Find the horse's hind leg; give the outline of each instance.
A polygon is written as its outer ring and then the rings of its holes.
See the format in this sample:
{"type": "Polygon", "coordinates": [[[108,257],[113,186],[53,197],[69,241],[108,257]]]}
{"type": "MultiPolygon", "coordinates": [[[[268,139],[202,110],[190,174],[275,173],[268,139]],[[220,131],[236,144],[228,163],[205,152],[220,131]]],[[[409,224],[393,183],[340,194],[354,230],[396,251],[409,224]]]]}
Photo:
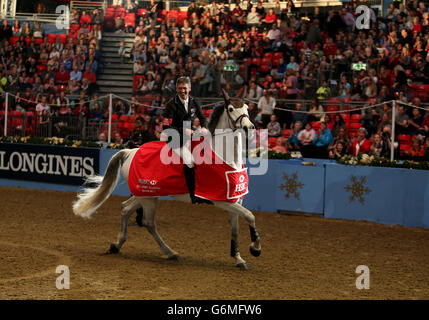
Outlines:
{"type": "Polygon", "coordinates": [[[137,209],[141,206],[138,200],[133,196],[121,204],[121,228],[120,232],[118,236],[118,240],[116,243],[112,243],[107,253],[118,253],[125,242],[127,237],[127,233],[129,216],[137,209]]]}
{"type": "Polygon", "coordinates": [[[165,255],[167,255],[168,259],[177,260],[180,258],[179,254],[173,250],[167,245],[159,234],[157,230],[155,219],[156,211],[158,203],[158,198],[138,198],[139,202],[144,209],[144,218],[143,223],[160,247],[160,248],[165,255]]]}

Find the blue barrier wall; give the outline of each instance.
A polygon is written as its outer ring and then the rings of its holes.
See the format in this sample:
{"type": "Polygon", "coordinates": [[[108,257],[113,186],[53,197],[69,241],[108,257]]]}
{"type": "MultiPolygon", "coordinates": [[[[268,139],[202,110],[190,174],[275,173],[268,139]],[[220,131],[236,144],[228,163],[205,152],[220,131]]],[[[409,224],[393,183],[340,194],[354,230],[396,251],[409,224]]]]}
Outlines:
{"type": "MultiPolygon", "coordinates": [[[[274,212],[281,210],[321,214],[328,218],[337,218],[355,220],[364,220],[387,224],[424,227],[429,229],[429,171],[416,170],[339,165],[331,161],[312,159],[304,159],[315,163],[315,166],[303,166],[300,160],[270,160],[267,174],[259,176],[249,176],[249,194],[245,196],[244,204],[248,209],[261,211],[274,212]]],[[[0,179],[0,185],[5,186],[51,190],[77,192],[82,187],[76,186],[18,180],[0,179]]],[[[110,159],[118,150],[102,150],[100,152],[99,174],[103,174],[110,159]]],[[[120,178],[113,194],[123,196],[130,196],[128,185],[120,178]]]]}
{"type": "Polygon", "coordinates": [[[335,164],[326,164],[325,205],[324,216],[328,218],[339,218],[357,220],[364,220],[388,224],[396,224],[408,226],[416,226],[429,228],[429,171],[389,168],[344,166],[335,164]]]}

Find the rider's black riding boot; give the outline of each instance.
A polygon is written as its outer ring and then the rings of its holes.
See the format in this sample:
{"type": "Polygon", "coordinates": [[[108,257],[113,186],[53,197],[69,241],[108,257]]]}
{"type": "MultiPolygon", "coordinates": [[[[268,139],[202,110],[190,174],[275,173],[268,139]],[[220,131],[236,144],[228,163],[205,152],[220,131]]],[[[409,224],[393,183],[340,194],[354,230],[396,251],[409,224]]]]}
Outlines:
{"type": "Polygon", "coordinates": [[[212,203],[212,202],[208,200],[200,198],[195,196],[195,173],[194,168],[190,168],[186,165],[184,165],[184,173],[186,182],[189,192],[192,204],[199,203],[213,204],[212,203]]]}

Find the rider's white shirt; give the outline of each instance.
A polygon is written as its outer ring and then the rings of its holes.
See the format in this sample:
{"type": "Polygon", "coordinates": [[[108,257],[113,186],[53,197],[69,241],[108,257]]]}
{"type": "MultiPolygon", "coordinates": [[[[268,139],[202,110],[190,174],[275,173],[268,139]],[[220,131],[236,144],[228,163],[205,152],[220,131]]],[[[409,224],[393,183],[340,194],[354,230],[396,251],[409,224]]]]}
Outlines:
{"type": "Polygon", "coordinates": [[[180,101],[182,102],[185,108],[186,112],[188,112],[189,97],[185,100],[184,100],[179,96],[180,101]]]}

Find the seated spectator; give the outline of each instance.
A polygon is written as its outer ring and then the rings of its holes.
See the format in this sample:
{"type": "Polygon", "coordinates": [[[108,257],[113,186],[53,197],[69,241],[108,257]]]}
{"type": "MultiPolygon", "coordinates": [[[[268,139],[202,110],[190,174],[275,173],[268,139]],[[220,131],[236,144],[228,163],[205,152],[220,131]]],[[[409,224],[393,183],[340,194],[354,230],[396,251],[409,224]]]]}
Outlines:
{"type": "Polygon", "coordinates": [[[36,21],[35,24],[35,28],[33,30],[33,37],[36,38],[43,38],[44,36],[44,31],[41,26],[40,22],[36,21]]]}
{"type": "Polygon", "coordinates": [[[70,81],[69,79],[68,85],[66,91],[71,95],[78,95],[80,91],[80,85],[77,81],[76,79],[71,79],[70,81]]]}
{"type": "Polygon", "coordinates": [[[276,105],[276,101],[269,90],[264,90],[264,96],[261,97],[258,102],[258,108],[261,112],[261,120],[263,124],[264,127],[266,127],[268,123],[276,105]]]}
{"type": "Polygon", "coordinates": [[[36,112],[39,116],[42,115],[43,111],[45,111],[46,110],[49,114],[50,112],[50,108],[48,104],[47,103],[47,98],[46,96],[42,96],[41,100],[36,106],[36,112]]]}
{"type": "Polygon", "coordinates": [[[329,152],[329,158],[334,160],[338,160],[342,158],[346,153],[347,147],[340,141],[338,141],[338,142],[334,144],[332,149],[329,152]]]}
{"type": "Polygon", "coordinates": [[[300,132],[298,135],[298,139],[300,143],[301,146],[308,146],[312,145],[312,143],[316,136],[316,132],[315,131],[312,127],[310,123],[306,123],[304,129],[300,131],[300,132]]]}
{"type": "Polygon", "coordinates": [[[371,144],[370,140],[366,139],[367,134],[367,130],[362,127],[358,129],[358,133],[357,138],[354,139],[351,145],[351,152],[353,156],[356,156],[360,154],[368,154],[370,150],[371,144]]]}
{"type": "Polygon", "coordinates": [[[416,108],[412,108],[412,116],[408,121],[409,127],[409,131],[411,135],[416,135],[420,134],[425,135],[426,133],[424,129],[423,124],[424,118],[420,112],[420,110],[416,108]]]}
{"type": "Polygon", "coordinates": [[[259,100],[263,95],[264,91],[255,81],[251,81],[250,84],[249,88],[247,92],[244,97],[244,98],[248,99],[252,99],[259,100]]]}
{"type": "Polygon", "coordinates": [[[30,24],[27,20],[24,24],[24,26],[21,32],[22,33],[20,34],[26,38],[31,38],[33,35],[33,31],[30,26],[30,24]]]}
{"type": "Polygon", "coordinates": [[[321,122],[320,127],[320,128],[313,141],[313,145],[315,146],[315,154],[320,158],[328,158],[328,148],[331,143],[333,139],[331,131],[328,129],[325,122],[321,122]]]}
{"type": "Polygon", "coordinates": [[[407,114],[405,112],[404,106],[400,104],[397,108],[396,121],[396,133],[399,134],[408,134],[410,133],[409,126],[409,118],[407,114]]]}
{"type": "Polygon", "coordinates": [[[340,114],[336,114],[334,117],[334,121],[332,129],[332,134],[334,137],[338,135],[339,131],[341,128],[346,129],[346,125],[343,118],[340,114]]]}
{"type": "Polygon", "coordinates": [[[51,119],[50,114],[50,110],[45,108],[41,110],[41,111],[38,118],[38,135],[41,137],[48,137],[49,135],[49,124],[51,119]]]}
{"type": "Polygon", "coordinates": [[[60,64],[59,69],[59,71],[55,73],[55,77],[56,83],[66,85],[70,79],[70,74],[67,70],[66,72],[65,66],[64,64],[60,64]]]}
{"type": "Polygon", "coordinates": [[[98,139],[97,143],[103,148],[107,148],[108,144],[107,138],[105,133],[103,132],[101,132],[98,137],[98,139]]]}
{"type": "Polygon", "coordinates": [[[90,66],[89,65],[85,67],[85,70],[82,76],[82,80],[83,79],[87,78],[90,84],[95,84],[96,82],[96,77],[95,73],[90,70],[90,66]]]}
{"type": "Polygon", "coordinates": [[[301,103],[297,103],[295,106],[295,108],[297,112],[293,112],[292,114],[291,129],[292,129],[296,122],[300,121],[302,125],[301,127],[305,126],[308,121],[308,118],[307,113],[303,112],[302,105],[301,103]]]}
{"type": "Polygon", "coordinates": [[[82,72],[79,70],[78,69],[77,65],[75,65],[74,64],[73,69],[70,73],[70,80],[77,80],[75,81],[80,82],[82,78],[82,72]]]}
{"type": "Polygon", "coordinates": [[[354,77],[350,92],[351,98],[353,100],[357,100],[361,99],[363,92],[359,79],[360,78],[354,77]]]}
{"type": "Polygon", "coordinates": [[[277,153],[286,153],[287,151],[286,146],[286,142],[287,140],[283,137],[279,137],[276,142],[276,146],[271,149],[277,153]]]}
{"type": "Polygon", "coordinates": [[[273,114],[272,114],[270,118],[270,121],[267,126],[268,132],[269,137],[279,137],[281,133],[281,127],[278,121],[277,120],[277,116],[273,114]]]}
{"type": "Polygon", "coordinates": [[[264,22],[267,24],[271,24],[275,25],[277,21],[277,17],[272,8],[270,8],[266,14],[264,18],[264,22]]]}
{"type": "Polygon", "coordinates": [[[369,155],[371,155],[375,157],[384,157],[389,154],[390,154],[390,149],[389,149],[387,144],[386,144],[385,140],[382,139],[381,135],[377,133],[373,135],[373,137],[370,148],[369,155]]]}
{"type": "Polygon", "coordinates": [[[15,37],[20,37],[22,33],[22,28],[21,28],[19,20],[15,20],[14,23],[13,27],[12,28],[12,36],[15,37]]]}
{"type": "Polygon", "coordinates": [[[148,142],[154,141],[158,140],[155,135],[151,132],[149,130],[148,121],[147,121],[142,117],[137,117],[135,120],[135,128],[134,130],[130,132],[130,138],[126,145],[127,148],[136,148],[148,142]]]}
{"type": "Polygon", "coordinates": [[[300,141],[298,140],[298,136],[303,126],[302,122],[300,121],[296,121],[293,126],[291,130],[292,130],[291,134],[288,139],[287,144],[288,142],[288,149],[292,151],[297,150],[299,150],[300,146],[300,141]]]}
{"type": "Polygon", "coordinates": [[[259,25],[260,21],[260,17],[256,10],[256,7],[252,7],[250,12],[247,14],[247,18],[246,22],[248,26],[252,26],[255,25],[255,26],[259,25]]]}
{"type": "Polygon", "coordinates": [[[417,137],[413,139],[412,140],[411,148],[409,150],[405,150],[405,154],[413,158],[420,158],[424,156],[424,149],[421,142],[421,138],[417,137]]]}
{"type": "Polygon", "coordinates": [[[322,85],[316,92],[317,95],[319,100],[323,100],[328,99],[331,95],[331,91],[326,80],[323,80],[322,85]]]}
{"type": "Polygon", "coordinates": [[[124,41],[121,41],[119,46],[118,53],[119,57],[121,58],[121,62],[124,63],[125,61],[126,56],[127,58],[127,48],[124,41]]]}
{"type": "Polygon", "coordinates": [[[318,99],[313,99],[312,102],[311,106],[309,110],[308,117],[308,121],[312,122],[315,121],[321,121],[325,116],[323,106],[316,100],[318,99]]]}
{"type": "Polygon", "coordinates": [[[102,120],[103,118],[103,111],[100,107],[98,101],[95,101],[90,111],[90,118],[95,121],[98,122],[102,120]]]}

